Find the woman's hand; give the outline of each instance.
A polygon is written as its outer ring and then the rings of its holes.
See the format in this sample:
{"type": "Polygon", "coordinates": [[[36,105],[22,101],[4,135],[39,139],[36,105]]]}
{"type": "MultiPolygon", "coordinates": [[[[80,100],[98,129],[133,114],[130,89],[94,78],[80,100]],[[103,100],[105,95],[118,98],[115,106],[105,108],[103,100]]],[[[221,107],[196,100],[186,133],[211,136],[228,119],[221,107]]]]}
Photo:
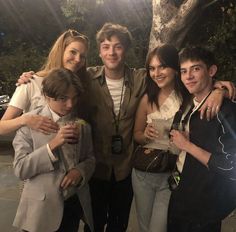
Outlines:
{"type": "Polygon", "coordinates": [[[33,79],[33,75],[36,73],[34,71],[30,71],[28,72],[23,72],[17,81],[17,84],[16,85],[26,84],[26,83],[30,82],[30,79],[33,79]]]}
{"type": "Polygon", "coordinates": [[[219,111],[223,101],[224,97],[224,90],[222,89],[216,89],[212,91],[212,92],[206,100],[199,110],[200,112],[200,118],[203,119],[204,117],[205,116],[208,121],[212,119],[219,111]]]}
{"type": "Polygon", "coordinates": [[[224,96],[227,97],[232,100],[236,98],[236,89],[233,83],[234,82],[228,81],[216,81],[214,84],[214,88],[225,90],[228,90],[226,91],[225,91],[224,96]]]}
{"type": "Polygon", "coordinates": [[[181,150],[185,150],[186,152],[187,147],[190,142],[189,143],[188,133],[181,131],[175,130],[171,130],[170,135],[171,136],[170,141],[175,144],[175,146],[181,150]]]}
{"type": "Polygon", "coordinates": [[[59,128],[57,123],[56,123],[50,118],[44,116],[38,115],[22,115],[23,119],[23,124],[37,131],[39,131],[45,134],[55,133],[57,132],[59,128]]]}
{"type": "Polygon", "coordinates": [[[61,183],[61,188],[65,189],[70,186],[73,185],[71,186],[76,186],[81,182],[82,178],[81,173],[80,174],[79,170],[75,169],[71,169],[63,179],[61,183]]]}
{"type": "Polygon", "coordinates": [[[151,123],[147,124],[147,125],[144,131],[144,135],[146,139],[151,140],[152,140],[158,137],[158,132],[156,131],[151,123]]]}

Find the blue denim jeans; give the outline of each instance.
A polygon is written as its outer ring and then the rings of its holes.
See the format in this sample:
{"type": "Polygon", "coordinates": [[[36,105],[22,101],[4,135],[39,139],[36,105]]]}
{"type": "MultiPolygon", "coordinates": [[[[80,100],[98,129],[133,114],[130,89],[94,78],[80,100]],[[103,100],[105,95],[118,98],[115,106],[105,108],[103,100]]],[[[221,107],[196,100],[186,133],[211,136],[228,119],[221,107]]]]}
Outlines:
{"type": "Polygon", "coordinates": [[[170,192],[167,180],[171,173],[151,173],[140,171],[133,169],[132,174],[132,181],[133,189],[138,221],[140,232],[167,232],[167,215],[169,200],[171,192],[170,192]]]}

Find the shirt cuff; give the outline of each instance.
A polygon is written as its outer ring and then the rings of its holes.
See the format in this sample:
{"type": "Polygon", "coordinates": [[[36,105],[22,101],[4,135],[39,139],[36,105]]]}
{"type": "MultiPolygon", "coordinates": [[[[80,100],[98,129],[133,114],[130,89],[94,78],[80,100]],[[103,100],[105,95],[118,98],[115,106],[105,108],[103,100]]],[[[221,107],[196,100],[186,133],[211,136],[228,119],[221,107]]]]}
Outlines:
{"type": "Polygon", "coordinates": [[[47,146],[48,154],[52,162],[54,162],[58,161],[58,159],[53,153],[50,148],[48,144],[45,146],[47,146]]]}

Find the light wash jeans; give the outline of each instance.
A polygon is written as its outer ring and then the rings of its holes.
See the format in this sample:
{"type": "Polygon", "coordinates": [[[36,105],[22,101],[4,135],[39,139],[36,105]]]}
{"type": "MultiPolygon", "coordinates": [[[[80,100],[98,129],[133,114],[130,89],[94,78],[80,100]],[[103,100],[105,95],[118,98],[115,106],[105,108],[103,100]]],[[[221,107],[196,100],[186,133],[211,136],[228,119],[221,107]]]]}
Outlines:
{"type": "Polygon", "coordinates": [[[133,189],[138,221],[140,232],[167,232],[167,214],[170,195],[171,193],[169,189],[167,180],[171,173],[152,173],[144,172],[133,169],[132,174],[132,181],[133,189]]]}

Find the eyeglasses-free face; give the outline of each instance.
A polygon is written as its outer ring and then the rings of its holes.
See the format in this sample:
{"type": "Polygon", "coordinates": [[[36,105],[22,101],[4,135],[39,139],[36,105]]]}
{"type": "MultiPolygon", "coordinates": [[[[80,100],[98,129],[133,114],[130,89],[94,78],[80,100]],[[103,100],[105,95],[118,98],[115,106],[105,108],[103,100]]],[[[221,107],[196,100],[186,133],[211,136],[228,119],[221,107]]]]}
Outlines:
{"type": "Polygon", "coordinates": [[[200,101],[211,91],[212,85],[212,79],[216,73],[217,69],[216,65],[213,65],[208,68],[206,64],[202,61],[198,61],[186,60],[187,61],[181,63],[181,79],[188,91],[196,97],[198,101],[200,101]]]}
{"type": "Polygon", "coordinates": [[[60,116],[64,116],[70,113],[78,101],[78,94],[75,89],[71,86],[65,94],[65,95],[58,96],[56,99],[51,97],[46,96],[46,100],[48,104],[52,111],[53,111],[60,116]]]}
{"type": "Polygon", "coordinates": [[[63,67],[70,70],[75,73],[82,67],[84,66],[86,61],[87,49],[83,42],[75,41],[73,42],[71,42],[65,49],[63,56],[63,67]]]}
{"type": "Polygon", "coordinates": [[[163,88],[174,89],[174,81],[176,73],[176,71],[172,68],[166,66],[162,64],[157,56],[152,56],[154,57],[150,60],[149,69],[149,74],[153,81],[157,84],[159,88],[163,88]]]}
{"type": "Polygon", "coordinates": [[[125,60],[125,55],[126,53],[125,48],[117,36],[111,36],[110,40],[106,39],[100,44],[100,53],[99,55],[103,62],[105,66],[105,69],[109,71],[119,70],[119,69],[123,68],[123,67],[125,60]]]}
{"type": "Polygon", "coordinates": [[[89,43],[88,38],[84,35],[75,30],[73,30],[69,29],[69,30],[65,32],[62,38],[63,44],[62,46],[64,47],[62,62],[63,67],[68,69],[75,73],[86,64],[86,59],[89,43]]]}

